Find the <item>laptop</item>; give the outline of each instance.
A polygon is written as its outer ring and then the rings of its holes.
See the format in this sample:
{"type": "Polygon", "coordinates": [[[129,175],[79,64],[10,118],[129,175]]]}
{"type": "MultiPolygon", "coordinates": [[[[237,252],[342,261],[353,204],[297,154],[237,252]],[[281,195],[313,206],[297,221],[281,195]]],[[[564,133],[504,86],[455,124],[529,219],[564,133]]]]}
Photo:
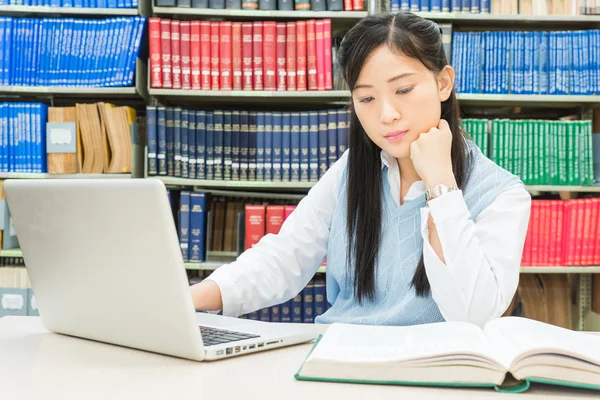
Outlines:
{"type": "Polygon", "coordinates": [[[317,337],[314,326],[262,322],[197,312],[194,308],[166,187],[158,179],[35,179],[35,180],[5,180],[4,189],[42,322],[48,330],[58,333],[197,361],[214,360],[311,341],[317,337]]]}

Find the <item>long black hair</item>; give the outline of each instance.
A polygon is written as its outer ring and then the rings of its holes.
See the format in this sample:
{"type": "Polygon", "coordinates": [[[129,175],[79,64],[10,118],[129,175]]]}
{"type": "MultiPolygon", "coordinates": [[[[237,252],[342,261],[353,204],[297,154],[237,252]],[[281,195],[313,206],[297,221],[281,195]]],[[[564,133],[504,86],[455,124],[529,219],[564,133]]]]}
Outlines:
{"type": "MultiPolygon", "coordinates": [[[[381,235],[382,177],[380,154],[381,150],[368,136],[361,125],[351,102],[351,113],[349,135],[349,149],[347,191],[347,233],[348,237],[347,258],[348,267],[354,262],[354,292],[360,304],[366,298],[373,301],[375,293],[375,266],[378,255],[381,235]]],[[[346,33],[340,47],[338,59],[338,64],[350,89],[353,90],[366,59],[373,51],[382,45],[386,45],[392,51],[416,59],[432,72],[439,73],[448,63],[444,48],[440,29],[437,24],[410,13],[385,13],[366,17],[346,33]]],[[[448,122],[453,135],[451,153],[453,171],[459,188],[463,187],[467,179],[469,164],[465,139],[468,135],[461,129],[459,105],[453,89],[449,98],[441,104],[441,117],[448,122]]],[[[429,295],[430,285],[425,270],[422,254],[411,283],[418,296],[429,295]]]]}

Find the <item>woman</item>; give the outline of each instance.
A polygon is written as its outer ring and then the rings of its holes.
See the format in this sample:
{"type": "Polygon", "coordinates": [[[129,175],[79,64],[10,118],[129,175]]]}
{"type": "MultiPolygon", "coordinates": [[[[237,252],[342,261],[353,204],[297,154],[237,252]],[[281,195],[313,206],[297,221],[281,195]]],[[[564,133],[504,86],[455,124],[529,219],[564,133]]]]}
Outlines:
{"type": "Polygon", "coordinates": [[[531,199],[521,180],[487,159],[461,129],[458,104],[453,88],[455,75],[445,56],[440,29],[436,24],[409,13],[370,15],[346,33],[339,52],[339,65],[352,92],[349,148],[312,189],[286,221],[278,235],[268,235],[234,262],[218,269],[205,281],[190,288],[196,309],[223,310],[224,315],[237,316],[289,300],[302,290],[327,256],[327,299],[333,306],[315,321],[322,323],[341,322],[363,324],[409,325],[454,320],[482,325],[506,311],[517,288],[520,262],[529,218],[531,199]]]}

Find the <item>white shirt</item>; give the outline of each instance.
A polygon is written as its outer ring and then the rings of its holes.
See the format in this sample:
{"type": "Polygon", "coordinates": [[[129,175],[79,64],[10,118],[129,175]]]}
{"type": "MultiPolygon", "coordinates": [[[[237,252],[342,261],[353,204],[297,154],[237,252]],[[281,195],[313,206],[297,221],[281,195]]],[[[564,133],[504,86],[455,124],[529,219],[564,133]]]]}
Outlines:
{"type": "MultiPolygon", "coordinates": [[[[482,326],[488,321],[503,314],[510,303],[518,286],[520,263],[530,214],[531,196],[521,184],[502,192],[473,222],[460,190],[451,192],[430,201],[420,209],[424,264],[431,287],[432,296],[446,321],[466,321],[482,326]],[[435,224],[446,264],[439,259],[429,241],[428,219],[430,214],[435,224]]],[[[326,255],[330,227],[339,194],[341,176],[347,164],[347,151],[326,173],[301,201],[295,211],[287,218],[278,234],[264,236],[259,243],[245,252],[233,263],[220,267],[209,276],[221,289],[224,316],[237,316],[285,302],[299,293],[313,277],[326,255]]],[[[388,168],[388,179],[395,202],[400,205],[400,173],[396,160],[382,152],[382,165],[388,168]]],[[[411,201],[425,193],[424,183],[418,180],[409,189],[403,202],[411,201]]]]}

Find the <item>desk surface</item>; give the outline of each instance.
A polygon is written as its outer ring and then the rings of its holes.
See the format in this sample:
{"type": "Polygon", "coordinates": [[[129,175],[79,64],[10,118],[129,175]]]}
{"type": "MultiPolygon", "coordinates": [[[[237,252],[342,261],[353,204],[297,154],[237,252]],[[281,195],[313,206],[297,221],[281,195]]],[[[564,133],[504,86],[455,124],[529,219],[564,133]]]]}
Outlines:
{"type": "MultiPolygon", "coordinates": [[[[310,343],[212,362],[195,362],[56,334],[46,331],[38,317],[0,317],[0,397],[7,400],[20,399],[161,399],[233,399],[287,399],[311,400],[323,398],[330,399],[424,399],[509,398],[513,399],[548,398],[555,399],[598,398],[597,392],[536,385],[525,393],[517,395],[495,393],[494,389],[454,389],[310,382],[296,381],[293,376],[311,348],[310,343]]],[[[315,325],[315,330],[324,331],[326,326],[315,325]]]]}

